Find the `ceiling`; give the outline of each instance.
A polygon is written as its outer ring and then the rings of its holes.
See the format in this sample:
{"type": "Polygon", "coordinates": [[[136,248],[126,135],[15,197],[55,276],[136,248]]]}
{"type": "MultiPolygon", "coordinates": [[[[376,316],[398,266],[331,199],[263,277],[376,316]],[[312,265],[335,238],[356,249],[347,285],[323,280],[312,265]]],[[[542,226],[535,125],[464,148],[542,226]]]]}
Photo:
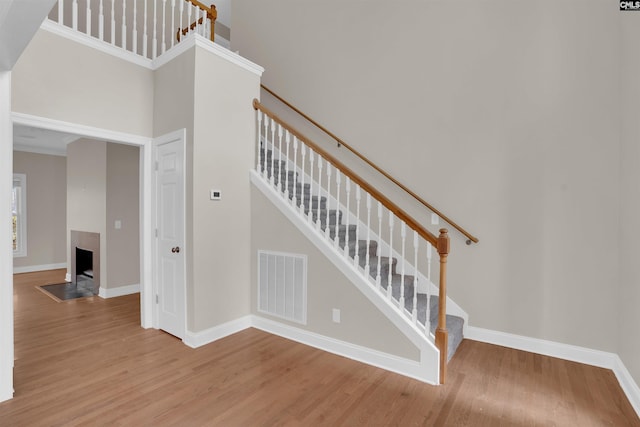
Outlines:
{"type": "Polygon", "coordinates": [[[66,145],[82,137],[78,135],[19,125],[13,125],[13,136],[14,150],[19,151],[35,152],[35,153],[59,155],[66,156],[66,145]]]}

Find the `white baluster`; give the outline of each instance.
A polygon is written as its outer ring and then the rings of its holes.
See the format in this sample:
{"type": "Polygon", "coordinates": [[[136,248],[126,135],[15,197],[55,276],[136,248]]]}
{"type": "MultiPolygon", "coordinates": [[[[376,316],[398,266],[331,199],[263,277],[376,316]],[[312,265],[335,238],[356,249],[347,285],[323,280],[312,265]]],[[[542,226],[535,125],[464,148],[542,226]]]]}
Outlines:
{"type": "Polygon", "coordinates": [[[179,0],[179,26],[178,30],[180,35],[180,41],[182,38],[182,28],[184,28],[184,8],[185,0],[179,0]]]}
{"type": "MultiPolygon", "coordinates": [[[[425,326],[425,334],[428,338],[430,335],[430,309],[431,287],[432,282],[431,275],[432,253],[433,247],[428,241],[427,243],[427,278],[427,282],[426,286],[427,292],[427,304],[425,326]]],[[[418,273],[416,268],[416,278],[418,273]]]]}
{"type": "MultiPolygon", "coordinates": [[[[381,243],[379,240],[377,250],[377,266],[376,283],[379,289],[381,287],[381,261],[382,257],[381,250],[381,243]]],[[[382,203],[378,201],[378,239],[380,240],[382,237],[382,203]]]]}
{"type": "Polygon", "coordinates": [[[267,154],[268,156],[269,146],[268,129],[269,127],[270,119],[265,113],[264,118],[264,132],[263,145],[264,155],[262,167],[262,175],[264,180],[269,180],[267,167],[268,165],[267,154]]]}
{"type": "Polygon", "coordinates": [[[301,180],[300,201],[300,205],[299,209],[301,215],[304,214],[304,196],[305,174],[305,163],[306,147],[302,141],[300,145],[301,155],[301,163],[302,167],[301,174],[301,180]]]}
{"type": "Polygon", "coordinates": [[[276,155],[275,150],[275,142],[276,122],[272,117],[270,121],[271,137],[271,161],[270,182],[273,186],[275,182],[275,159],[276,155]]]}
{"type": "Polygon", "coordinates": [[[110,14],[111,22],[111,27],[110,25],[111,33],[110,32],[111,40],[111,44],[115,46],[115,36],[116,32],[115,27],[116,29],[115,14],[115,10],[114,6],[115,4],[115,0],[111,0],[111,16],[110,14]]]}
{"type": "Polygon", "coordinates": [[[73,0],[72,3],[72,28],[77,31],[78,23],[78,4],[77,0],[73,0]]]}
{"type": "Polygon", "coordinates": [[[126,38],[127,40],[126,21],[126,0],[122,0],[122,16],[121,41],[122,45],[121,47],[125,50],[127,50],[127,43],[126,38]]]}
{"type": "Polygon", "coordinates": [[[152,59],[155,59],[157,56],[157,45],[158,47],[157,40],[157,1],[154,0],[153,3],[154,7],[153,8],[153,25],[152,46],[152,59]]]}
{"type": "MultiPolygon", "coordinates": [[[[170,31],[171,37],[170,36],[171,43],[171,47],[174,47],[175,41],[175,37],[173,37],[173,31],[175,28],[175,12],[176,0],[171,0],[171,33],[170,31]]],[[[183,1],[185,0],[181,0],[179,1],[183,1]]]]}
{"type": "Polygon", "coordinates": [[[91,28],[92,20],[91,7],[90,5],[91,1],[87,0],[86,5],[85,20],[86,18],[86,26],[85,30],[87,35],[91,36],[91,28]]]}
{"type": "Polygon", "coordinates": [[[104,42],[104,13],[103,0],[100,0],[99,5],[98,27],[98,35],[100,40],[104,42]]]}
{"type": "MultiPolygon", "coordinates": [[[[322,193],[322,184],[321,186],[322,179],[322,175],[323,159],[318,153],[318,199],[316,213],[316,230],[320,230],[320,212],[322,193]]],[[[337,234],[337,227],[336,232],[337,234]]]]}
{"type": "MultiPolygon", "coordinates": [[[[263,114],[261,110],[256,110],[257,115],[256,116],[258,133],[257,131],[257,140],[256,144],[257,148],[256,167],[256,171],[260,174],[260,169],[262,156],[261,153],[262,153],[261,146],[262,116],[263,114]]],[[[266,151],[265,154],[266,156],[266,151]]]]}
{"type": "Polygon", "coordinates": [[[132,33],[132,51],[136,54],[138,54],[138,45],[137,24],[137,5],[138,1],[134,0],[133,3],[133,12],[132,33]]]}
{"type": "Polygon", "coordinates": [[[284,195],[287,200],[289,200],[289,158],[290,142],[291,136],[289,130],[286,130],[285,136],[286,146],[286,152],[285,157],[286,161],[285,166],[285,178],[284,195]]]}
{"type": "Polygon", "coordinates": [[[308,222],[311,223],[313,207],[312,199],[313,195],[314,170],[314,154],[313,150],[309,147],[310,176],[309,183],[310,187],[309,194],[309,198],[307,210],[307,214],[308,222]]]}
{"type": "MultiPolygon", "coordinates": [[[[355,251],[353,261],[354,259],[354,266],[358,267],[359,263],[360,231],[359,221],[360,215],[361,190],[361,188],[357,183],[356,185],[356,219],[355,223],[357,227],[356,230],[355,251]]],[[[346,212],[350,212],[348,208],[346,212]]]]}
{"type": "Polygon", "coordinates": [[[146,59],[147,58],[148,48],[148,26],[147,28],[148,12],[147,2],[148,1],[144,0],[143,19],[143,35],[142,42],[143,46],[142,47],[143,55],[146,59]]]}
{"type": "Polygon", "coordinates": [[[294,134],[293,141],[293,152],[294,150],[293,158],[294,172],[296,172],[294,175],[293,192],[293,196],[291,200],[292,206],[297,206],[298,194],[297,195],[298,189],[297,191],[298,184],[297,175],[297,160],[298,142],[297,138],[294,134]]]}
{"type": "Polygon", "coordinates": [[[191,16],[192,18],[192,13],[193,7],[190,3],[188,4],[187,5],[187,24],[185,28],[187,29],[187,35],[189,34],[190,30],[190,26],[192,21],[191,16]]]}
{"type": "Polygon", "coordinates": [[[402,264],[401,271],[401,278],[400,299],[399,301],[401,310],[404,314],[405,302],[405,254],[406,232],[406,223],[403,221],[401,221],[401,241],[402,239],[401,247],[402,245],[401,252],[401,260],[402,264]]]}
{"type": "MultiPolygon", "coordinates": [[[[340,198],[341,176],[340,170],[336,168],[336,201],[337,199],[335,216],[336,220],[336,229],[338,226],[340,217],[341,207],[340,198]]],[[[350,190],[349,180],[349,176],[345,176],[346,189],[345,189],[347,197],[347,204],[350,190]]],[[[338,249],[339,240],[334,238],[334,248],[338,249]]],[[[348,247],[349,246],[345,245],[344,251],[345,257],[348,257],[348,247]]]]}
{"type": "MultiPolygon", "coordinates": [[[[417,231],[414,231],[414,237],[413,241],[414,251],[414,287],[413,298],[412,319],[413,323],[417,325],[417,300],[418,278],[418,243],[419,243],[417,231]]],[[[427,311],[429,306],[429,301],[427,301],[427,311]]],[[[427,317],[427,322],[429,320],[427,317]]]]}
{"type": "Polygon", "coordinates": [[[58,22],[60,25],[64,25],[64,0],[58,0],[58,22]]]}
{"type": "Polygon", "coordinates": [[[161,52],[165,54],[166,48],[166,0],[162,0],[162,47],[161,52]]]}
{"type": "Polygon", "coordinates": [[[351,210],[350,206],[351,202],[351,179],[347,175],[345,182],[345,196],[347,199],[347,210],[345,213],[347,220],[345,224],[347,231],[345,235],[344,242],[344,253],[347,258],[349,255],[349,228],[351,217],[351,210]]]}
{"type": "Polygon", "coordinates": [[[281,124],[278,124],[278,138],[279,144],[278,149],[279,151],[278,156],[279,154],[278,161],[278,173],[277,182],[279,190],[279,192],[282,187],[282,152],[282,151],[283,128],[281,124]]]}
{"type": "Polygon", "coordinates": [[[388,270],[388,279],[387,294],[388,298],[392,297],[392,265],[393,257],[392,259],[393,249],[393,237],[394,219],[394,215],[390,210],[389,213],[389,245],[388,270]]]}
{"type": "Polygon", "coordinates": [[[370,277],[370,258],[371,236],[371,209],[372,205],[371,200],[371,196],[368,192],[366,195],[367,223],[367,239],[365,259],[365,265],[364,269],[365,277],[370,277]]]}
{"type": "MultiPolygon", "coordinates": [[[[330,238],[330,231],[329,227],[330,219],[330,202],[331,198],[330,195],[331,185],[332,165],[327,161],[326,165],[327,183],[326,197],[327,197],[326,215],[325,226],[325,237],[329,242],[330,238]]],[[[336,230],[338,225],[336,221],[336,230]]],[[[336,207],[336,213],[337,211],[337,205],[336,207]]]]}

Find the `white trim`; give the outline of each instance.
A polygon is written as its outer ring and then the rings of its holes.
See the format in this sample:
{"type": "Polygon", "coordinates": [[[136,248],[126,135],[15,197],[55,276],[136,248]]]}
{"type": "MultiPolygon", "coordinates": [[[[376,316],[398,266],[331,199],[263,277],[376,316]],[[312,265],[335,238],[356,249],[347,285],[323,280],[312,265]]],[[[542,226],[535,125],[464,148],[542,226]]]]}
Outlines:
{"type": "Polygon", "coordinates": [[[14,334],[13,311],[13,263],[12,248],[9,242],[11,238],[11,198],[13,174],[13,151],[12,147],[13,135],[13,129],[11,117],[11,71],[0,72],[0,241],[8,243],[0,245],[0,292],[0,402],[13,398],[14,334]]]}
{"type": "MultiPolygon", "coordinates": [[[[295,341],[318,349],[386,370],[434,385],[438,384],[438,376],[431,377],[427,374],[428,368],[423,366],[421,362],[401,357],[318,334],[257,316],[252,317],[252,326],[257,329],[295,341]]],[[[436,358],[435,365],[439,363],[436,358]]]]}
{"type": "Polygon", "coordinates": [[[71,279],[71,275],[68,271],[65,275],[65,281],[67,282],[71,282],[72,278],[71,279]]]}
{"type": "MultiPolygon", "coordinates": [[[[186,332],[184,342],[188,347],[196,348],[206,345],[251,327],[334,354],[412,378],[431,384],[437,384],[437,368],[435,372],[435,381],[430,379],[429,371],[434,371],[424,365],[425,360],[417,361],[401,357],[336,339],[291,326],[255,315],[248,315],[205,330],[200,332],[186,332]]],[[[437,358],[434,363],[437,367],[437,358]]]]}
{"type": "Polygon", "coordinates": [[[140,293],[140,284],[135,284],[113,288],[108,288],[100,287],[99,294],[100,297],[105,299],[123,296],[133,294],[140,293]]]}
{"type": "Polygon", "coordinates": [[[640,388],[631,375],[618,355],[615,354],[613,371],[619,381],[620,385],[638,416],[640,417],[640,388]]]}
{"type": "Polygon", "coordinates": [[[508,333],[469,326],[465,338],[515,349],[581,363],[605,368],[612,369],[614,365],[613,361],[615,354],[597,350],[545,340],[517,335],[508,333]]]}
{"type": "Polygon", "coordinates": [[[26,152],[31,153],[41,154],[66,157],[66,149],[59,149],[54,147],[50,147],[32,146],[16,143],[14,143],[13,148],[14,151],[26,152]]]}
{"type": "Polygon", "coordinates": [[[120,132],[102,128],[78,124],[17,112],[13,112],[11,116],[14,124],[68,133],[73,133],[83,137],[107,141],[142,146],[151,142],[152,138],[128,133],[120,132]]]}
{"type": "Polygon", "coordinates": [[[119,47],[72,29],[63,25],[57,23],[49,19],[45,19],[39,28],[65,38],[87,46],[102,52],[130,62],[149,69],[153,69],[153,61],[149,59],[119,47]]]}
{"type": "MultiPolygon", "coordinates": [[[[21,113],[14,112],[10,116],[14,124],[59,131],[99,140],[139,146],[141,150],[140,171],[140,243],[141,247],[140,258],[140,298],[141,326],[146,329],[152,326],[152,313],[153,301],[151,263],[153,237],[151,225],[152,212],[151,199],[151,179],[152,175],[151,148],[153,139],[149,137],[78,124],[21,113]]],[[[64,279],[70,282],[70,272],[64,279]]]]}
{"type": "Polygon", "coordinates": [[[183,340],[184,344],[192,348],[198,348],[246,329],[252,326],[252,316],[248,315],[199,332],[186,331],[185,336],[183,340]]]}
{"type": "Polygon", "coordinates": [[[27,250],[27,192],[27,178],[25,173],[13,173],[13,183],[19,182],[19,196],[17,218],[17,250],[13,250],[13,257],[15,258],[26,257],[28,253],[27,250]]]}
{"type": "Polygon", "coordinates": [[[548,356],[613,370],[625,394],[638,415],[640,416],[640,389],[617,354],[566,344],[507,333],[469,326],[466,331],[465,339],[469,339],[548,356]]]}
{"type": "Polygon", "coordinates": [[[15,274],[44,271],[51,270],[66,268],[67,266],[66,262],[64,263],[60,263],[48,264],[16,267],[14,265],[13,272],[15,274]]]}
{"type": "Polygon", "coordinates": [[[200,47],[254,74],[261,78],[264,71],[264,68],[252,62],[236,53],[217,44],[211,42],[207,39],[197,34],[194,34],[196,46],[200,47]]]}

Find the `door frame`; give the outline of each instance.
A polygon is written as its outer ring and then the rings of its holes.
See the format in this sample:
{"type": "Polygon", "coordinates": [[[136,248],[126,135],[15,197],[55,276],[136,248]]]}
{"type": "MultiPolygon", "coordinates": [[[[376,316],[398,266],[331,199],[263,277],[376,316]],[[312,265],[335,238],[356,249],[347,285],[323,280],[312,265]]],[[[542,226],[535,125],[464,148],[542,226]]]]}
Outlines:
{"type": "Polygon", "coordinates": [[[158,265],[159,258],[158,247],[158,240],[156,235],[157,223],[157,169],[155,163],[157,156],[157,148],[161,145],[173,142],[179,142],[182,150],[183,191],[183,219],[182,230],[185,241],[181,244],[182,249],[181,253],[184,261],[182,288],[184,305],[183,309],[184,317],[184,336],[180,338],[185,341],[187,330],[187,308],[186,277],[186,254],[187,250],[186,239],[186,136],[186,128],[183,128],[160,136],[153,139],[151,153],[151,159],[153,168],[151,183],[151,203],[152,215],[151,222],[152,240],[151,257],[152,285],[149,297],[152,301],[152,325],[155,329],[159,329],[159,305],[155,297],[159,292],[158,286],[159,282],[157,278],[159,270],[158,265]]]}
{"type": "MultiPolygon", "coordinates": [[[[151,203],[152,181],[152,145],[153,139],[149,137],[78,124],[26,114],[13,112],[11,116],[12,123],[20,125],[75,134],[79,136],[102,141],[118,143],[140,147],[140,163],[139,182],[140,196],[139,200],[140,206],[139,212],[140,228],[140,300],[141,327],[146,328],[153,328],[152,313],[153,309],[152,288],[152,264],[151,259],[153,241],[151,223],[152,208],[151,203]]],[[[9,199],[10,193],[5,195],[0,192],[0,197],[9,199]]],[[[8,144],[11,154],[13,149],[13,144],[8,144]]]]}

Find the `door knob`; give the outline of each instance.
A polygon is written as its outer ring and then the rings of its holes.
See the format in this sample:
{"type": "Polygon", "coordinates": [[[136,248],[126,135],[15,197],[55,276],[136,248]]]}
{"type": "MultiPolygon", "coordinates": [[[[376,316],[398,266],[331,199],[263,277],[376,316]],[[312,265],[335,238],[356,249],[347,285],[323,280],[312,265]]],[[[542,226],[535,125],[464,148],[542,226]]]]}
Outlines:
{"type": "Polygon", "coordinates": [[[180,251],[180,250],[179,246],[177,246],[171,249],[172,254],[173,253],[179,253],[180,251]]]}

